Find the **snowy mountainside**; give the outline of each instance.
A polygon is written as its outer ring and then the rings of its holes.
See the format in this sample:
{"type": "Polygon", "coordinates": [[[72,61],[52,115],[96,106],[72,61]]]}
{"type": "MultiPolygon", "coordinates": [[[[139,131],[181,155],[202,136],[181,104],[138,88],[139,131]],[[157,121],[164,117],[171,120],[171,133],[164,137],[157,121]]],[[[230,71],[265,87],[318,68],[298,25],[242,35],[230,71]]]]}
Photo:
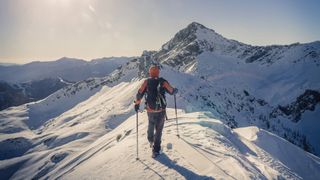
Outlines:
{"type": "Polygon", "coordinates": [[[165,64],[184,73],[190,74],[199,78],[199,83],[194,83],[196,90],[184,96],[190,102],[196,102],[192,105],[198,104],[198,108],[208,110],[218,115],[219,119],[224,119],[232,127],[242,127],[250,125],[255,125],[277,134],[295,144],[315,154],[320,155],[320,146],[318,142],[320,138],[318,118],[319,110],[320,78],[320,40],[311,43],[301,44],[262,46],[252,46],[228,39],[198,23],[194,22],[179,32],[158,51],[152,53],[151,57],[160,63],[165,64]]]}
{"type": "Polygon", "coordinates": [[[230,50],[228,49],[233,49],[237,47],[241,48],[245,45],[236,41],[226,39],[212,30],[208,29],[202,25],[194,22],[189,25],[184,29],[178,32],[172,39],[162,46],[161,50],[157,52],[152,56],[162,63],[175,67],[182,71],[185,71],[189,68],[193,66],[196,61],[196,56],[200,54],[205,51],[215,51],[222,52],[230,50]]]}
{"type": "MultiPolygon", "coordinates": [[[[284,89],[281,81],[293,83],[289,87],[297,87],[300,83],[304,83],[305,88],[310,88],[317,87],[319,84],[317,80],[312,77],[316,74],[320,74],[310,65],[304,64],[294,67],[298,71],[290,72],[289,77],[285,77],[274,79],[261,81],[262,75],[259,77],[255,74],[263,72],[267,72],[266,74],[281,74],[281,70],[285,67],[273,68],[262,66],[257,66],[252,63],[248,64],[246,63],[238,64],[235,59],[221,56],[217,56],[210,53],[202,53],[198,58],[199,67],[208,69],[201,71],[202,76],[188,72],[180,72],[172,69],[170,66],[164,65],[160,74],[176,87],[178,87],[179,91],[180,107],[190,112],[197,111],[209,111],[214,114],[215,118],[221,119],[224,123],[233,128],[240,127],[245,127],[249,125],[255,125],[259,127],[275,133],[306,150],[315,154],[318,154],[320,148],[318,142],[320,135],[318,132],[319,125],[317,119],[319,112],[316,105],[320,102],[316,91],[304,90],[303,88],[296,90],[293,88],[282,91],[275,89],[280,87],[284,89]],[[275,92],[277,96],[274,100],[279,100],[281,96],[287,95],[282,102],[289,102],[294,101],[293,105],[286,107],[294,110],[294,117],[299,119],[299,123],[288,115],[283,115],[279,109],[278,102],[273,102],[267,98],[275,92]],[[310,71],[303,76],[299,77],[294,72],[303,72],[308,67],[310,71]],[[274,91],[268,91],[263,89],[264,86],[274,88],[274,91]],[[311,80],[304,82],[306,78],[311,80]],[[301,96],[299,93],[306,94],[301,96]],[[214,70],[211,73],[210,69],[214,70]],[[205,78],[205,73],[208,73],[205,78]],[[255,88],[260,86],[260,89],[255,88]]],[[[141,64],[145,64],[146,58],[141,58],[137,63],[139,74],[143,76],[147,68],[141,68],[141,64]]],[[[168,97],[168,102],[172,104],[172,98],[168,97]]],[[[285,61],[282,66],[287,64],[285,61]]],[[[121,71],[126,72],[125,68],[121,71]]]]}
{"type": "Polygon", "coordinates": [[[30,102],[39,100],[44,98],[58,90],[72,83],[68,82],[67,82],[62,79],[62,78],[48,78],[46,79],[36,80],[23,83],[15,84],[8,83],[3,81],[0,81],[0,111],[9,107],[16,106],[30,102]]]}
{"type": "Polygon", "coordinates": [[[37,129],[49,120],[56,117],[77,105],[81,102],[89,98],[98,92],[106,85],[111,87],[118,84],[122,82],[130,82],[133,77],[137,77],[138,72],[136,71],[137,65],[136,60],[132,60],[125,65],[127,66],[122,66],[118,67],[115,71],[108,76],[101,78],[91,78],[65,87],[57,91],[46,98],[42,100],[35,102],[28,103],[17,107],[12,107],[0,112],[0,115],[4,115],[0,123],[4,124],[8,124],[11,126],[9,128],[6,126],[1,126],[1,132],[11,133],[10,131],[11,127],[14,129],[25,129],[19,124],[10,125],[13,119],[14,120],[19,116],[19,122],[22,121],[24,125],[27,125],[29,129],[37,129]],[[15,115],[17,109],[23,109],[24,113],[21,115],[15,115]]]}
{"type": "Polygon", "coordinates": [[[0,175],[6,179],[16,174],[17,180],[24,177],[28,179],[33,178],[37,179],[43,176],[55,168],[55,164],[67,157],[71,156],[95,141],[95,140],[116,127],[125,120],[133,113],[131,105],[136,92],[141,83],[140,80],[132,83],[126,82],[122,82],[112,87],[106,86],[96,88],[92,90],[88,87],[81,85],[81,90],[75,89],[59,99],[55,99],[56,95],[60,95],[60,93],[56,93],[41,101],[21,106],[11,108],[0,112],[1,125],[0,136],[1,143],[0,170],[0,175]],[[30,171],[30,168],[36,170],[32,176],[24,171],[30,171]],[[68,101],[72,101],[75,105],[71,107],[68,101]],[[46,113],[53,117],[41,116],[46,113]],[[85,99],[81,99],[83,95],[88,97],[85,99]],[[61,114],[52,114],[60,111],[61,114]]]}
{"type": "Polygon", "coordinates": [[[269,65],[269,66],[278,61],[286,61],[282,59],[290,59],[290,62],[308,61],[313,62],[315,66],[320,66],[320,41],[316,41],[311,43],[301,44],[297,43],[289,45],[254,46],[242,43],[234,40],[228,39],[217,33],[215,31],[195,22],[193,22],[184,29],[180,30],[172,39],[163,45],[161,49],[153,54],[154,58],[163,63],[175,67],[181,71],[188,71],[190,67],[194,66],[197,61],[197,56],[204,52],[211,52],[217,55],[224,55],[233,57],[247,63],[258,62],[258,64],[269,65]]]}

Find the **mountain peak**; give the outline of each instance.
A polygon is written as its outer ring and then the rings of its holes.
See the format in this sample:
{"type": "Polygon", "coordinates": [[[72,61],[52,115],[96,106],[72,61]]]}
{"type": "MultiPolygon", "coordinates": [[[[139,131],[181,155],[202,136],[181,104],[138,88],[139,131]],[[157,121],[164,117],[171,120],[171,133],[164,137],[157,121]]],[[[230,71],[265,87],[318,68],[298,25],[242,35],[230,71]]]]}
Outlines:
{"type": "Polygon", "coordinates": [[[197,22],[193,22],[189,24],[185,29],[192,29],[196,30],[201,29],[208,29],[208,28],[201,24],[197,22]]]}
{"type": "MultiPolygon", "coordinates": [[[[182,44],[186,45],[193,41],[195,41],[197,38],[197,31],[201,29],[204,30],[210,30],[201,24],[196,22],[192,22],[185,28],[181,30],[177,33],[175,35],[171,40],[162,46],[163,49],[167,50],[172,48],[180,44],[180,45],[182,44]]],[[[213,29],[212,31],[214,32],[213,29]]]]}
{"type": "Polygon", "coordinates": [[[214,50],[222,52],[235,44],[233,42],[225,38],[213,30],[208,28],[201,24],[196,22],[192,22],[185,28],[176,33],[174,37],[169,41],[163,45],[161,50],[153,55],[155,59],[161,59],[162,62],[170,65],[174,67],[182,65],[183,66],[191,66],[195,61],[195,57],[205,51],[213,52],[214,50]]]}
{"type": "Polygon", "coordinates": [[[177,33],[175,35],[171,40],[161,47],[165,50],[169,50],[177,46],[179,47],[186,46],[187,46],[198,40],[201,41],[225,41],[225,38],[220,35],[213,30],[208,28],[201,24],[197,22],[192,22],[185,28],[181,30],[177,33]]]}

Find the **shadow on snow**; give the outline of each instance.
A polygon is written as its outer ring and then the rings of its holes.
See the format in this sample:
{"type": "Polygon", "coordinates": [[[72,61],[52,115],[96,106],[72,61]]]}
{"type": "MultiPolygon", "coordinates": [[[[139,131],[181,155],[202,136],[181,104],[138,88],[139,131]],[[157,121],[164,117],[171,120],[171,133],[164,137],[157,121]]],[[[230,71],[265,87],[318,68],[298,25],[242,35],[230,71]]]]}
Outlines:
{"type": "MultiPolygon", "coordinates": [[[[193,179],[210,180],[214,180],[214,178],[208,176],[204,176],[197,174],[192,171],[191,170],[179,165],[174,162],[165,154],[162,154],[155,158],[156,162],[157,161],[171,169],[175,170],[177,172],[186,179],[190,179],[195,180],[193,179]]],[[[145,165],[145,166],[156,174],[162,179],[165,179],[160,173],[153,169],[145,163],[143,161],[139,160],[139,162],[140,162],[145,165]]]]}

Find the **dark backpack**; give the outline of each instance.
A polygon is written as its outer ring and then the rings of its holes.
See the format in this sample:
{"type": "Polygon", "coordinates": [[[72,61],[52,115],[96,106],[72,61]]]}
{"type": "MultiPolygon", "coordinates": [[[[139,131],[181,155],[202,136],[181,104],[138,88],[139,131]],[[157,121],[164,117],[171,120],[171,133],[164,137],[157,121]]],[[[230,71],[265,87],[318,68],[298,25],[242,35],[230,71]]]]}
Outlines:
{"type": "Polygon", "coordinates": [[[148,105],[151,109],[156,110],[165,109],[167,104],[166,105],[165,94],[165,89],[162,87],[164,82],[167,81],[162,78],[148,78],[147,80],[146,97],[145,95],[146,102],[145,100],[147,107],[148,105]]]}

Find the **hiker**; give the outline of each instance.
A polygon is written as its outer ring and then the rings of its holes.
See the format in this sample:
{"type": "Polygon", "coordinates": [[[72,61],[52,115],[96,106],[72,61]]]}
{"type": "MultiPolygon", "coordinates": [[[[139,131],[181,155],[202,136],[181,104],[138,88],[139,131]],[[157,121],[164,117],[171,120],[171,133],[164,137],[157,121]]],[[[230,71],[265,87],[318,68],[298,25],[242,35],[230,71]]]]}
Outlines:
{"type": "Polygon", "coordinates": [[[136,96],[135,106],[134,107],[136,112],[138,112],[140,105],[141,100],[146,93],[146,109],[147,111],[149,124],[148,125],[147,137],[151,147],[153,148],[152,153],[152,157],[154,158],[158,155],[161,148],[161,139],[164,122],[166,114],[165,110],[166,106],[165,92],[170,93],[168,94],[174,95],[178,92],[178,88],[173,88],[165,79],[159,76],[160,71],[158,65],[152,65],[149,69],[149,77],[143,83],[138,92],[136,96]]]}

